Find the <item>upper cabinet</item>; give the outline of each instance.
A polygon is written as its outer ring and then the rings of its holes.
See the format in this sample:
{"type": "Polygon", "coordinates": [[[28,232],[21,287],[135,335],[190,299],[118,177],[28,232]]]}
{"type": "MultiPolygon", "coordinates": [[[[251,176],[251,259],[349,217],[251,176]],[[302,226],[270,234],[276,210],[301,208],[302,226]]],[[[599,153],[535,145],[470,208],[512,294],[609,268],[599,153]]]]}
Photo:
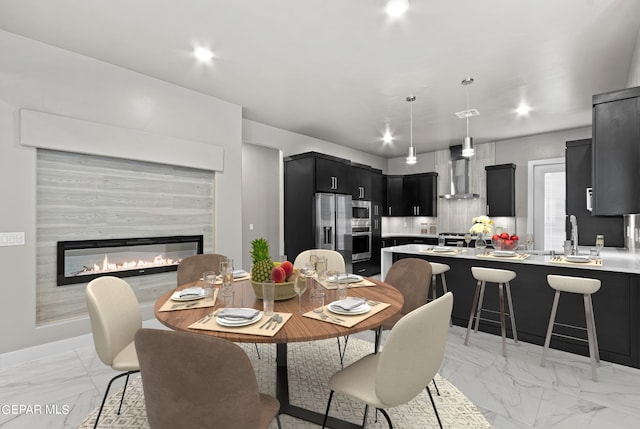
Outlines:
{"type": "Polygon", "coordinates": [[[640,144],[640,87],[635,87],[593,96],[593,150],[592,157],[593,215],[615,215],[640,213],[640,144]]]}
{"type": "Polygon", "coordinates": [[[383,214],[386,216],[437,216],[437,181],[438,173],[426,173],[407,175],[391,175],[387,176],[387,208],[383,214]]]}
{"type": "Polygon", "coordinates": [[[500,164],[502,165],[485,166],[486,174],[487,196],[487,215],[494,217],[511,217],[515,216],[515,164],[500,164]]]}
{"type": "Polygon", "coordinates": [[[348,161],[337,158],[332,159],[328,157],[320,156],[316,156],[315,163],[316,191],[319,192],[346,194],[350,193],[349,176],[349,168],[348,161]]]}
{"type": "Polygon", "coordinates": [[[370,166],[361,166],[353,163],[349,168],[349,183],[353,201],[354,200],[359,200],[372,201],[372,174],[370,166]]]}
{"type": "Polygon", "coordinates": [[[576,216],[579,232],[579,245],[586,246],[594,246],[596,235],[602,233],[605,237],[605,245],[613,247],[624,247],[624,221],[622,216],[594,216],[589,209],[589,191],[592,187],[592,139],[583,140],[571,141],[566,142],[565,156],[566,188],[566,239],[570,239],[571,226],[569,220],[570,215],[576,216]]]}
{"type": "Polygon", "coordinates": [[[405,202],[404,208],[406,216],[437,216],[437,173],[423,173],[404,176],[403,187],[403,195],[405,202]]]}
{"type": "Polygon", "coordinates": [[[404,216],[403,187],[403,175],[388,175],[386,178],[386,210],[384,210],[383,215],[388,216],[404,216]]]}

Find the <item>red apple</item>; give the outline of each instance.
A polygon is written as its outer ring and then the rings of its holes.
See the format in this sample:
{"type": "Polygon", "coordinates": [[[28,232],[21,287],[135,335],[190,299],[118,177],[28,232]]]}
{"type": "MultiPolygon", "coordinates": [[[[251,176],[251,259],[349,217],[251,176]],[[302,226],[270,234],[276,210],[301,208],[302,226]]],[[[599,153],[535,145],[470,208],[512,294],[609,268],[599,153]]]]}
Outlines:
{"type": "Polygon", "coordinates": [[[271,274],[270,276],[274,283],[282,283],[284,282],[286,277],[286,273],[284,269],[280,266],[279,266],[272,268],[271,274]]]}
{"type": "Polygon", "coordinates": [[[500,238],[506,240],[510,238],[510,235],[508,233],[504,232],[500,234],[500,238]]]}
{"type": "Polygon", "coordinates": [[[504,245],[507,250],[513,250],[514,246],[514,242],[512,240],[508,239],[504,241],[504,245]]]}
{"type": "Polygon", "coordinates": [[[280,267],[282,267],[285,271],[287,278],[293,271],[293,265],[292,263],[288,261],[285,261],[281,263],[280,267]]]}
{"type": "Polygon", "coordinates": [[[510,239],[516,241],[520,240],[519,239],[519,238],[516,234],[512,234],[514,235],[511,235],[510,239]]]}
{"type": "Polygon", "coordinates": [[[496,240],[500,239],[500,235],[499,234],[495,234],[492,236],[492,240],[494,241],[498,241],[496,240]]]}

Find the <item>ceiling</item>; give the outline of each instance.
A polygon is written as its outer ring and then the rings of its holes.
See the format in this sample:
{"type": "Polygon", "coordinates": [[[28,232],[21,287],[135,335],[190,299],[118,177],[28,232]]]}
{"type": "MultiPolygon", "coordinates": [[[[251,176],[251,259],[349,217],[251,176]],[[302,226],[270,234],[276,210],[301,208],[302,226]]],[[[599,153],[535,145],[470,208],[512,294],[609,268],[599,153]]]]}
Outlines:
{"type": "Polygon", "coordinates": [[[418,153],[442,149],[461,142],[466,133],[466,123],[454,114],[471,106],[481,113],[469,120],[470,134],[479,143],[591,125],[591,95],[626,87],[640,28],[640,1],[618,0],[543,0],[539,1],[489,0],[411,0],[407,15],[393,19],[384,14],[384,0],[55,0],[0,0],[0,28],[213,96],[242,106],[245,118],[388,158],[406,155],[410,137],[409,106],[405,98],[413,94],[413,143],[418,153]],[[209,65],[198,63],[190,53],[195,46],[209,46],[216,56],[209,65]],[[526,116],[516,116],[514,109],[524,100],[533,110],[526,116]],[[383,144],[382,137],[387,128],[395,138],[391,144],[383,144]],[[471,86],[462,86],[460,82],[469,75],[476,80],[471,86]]]}

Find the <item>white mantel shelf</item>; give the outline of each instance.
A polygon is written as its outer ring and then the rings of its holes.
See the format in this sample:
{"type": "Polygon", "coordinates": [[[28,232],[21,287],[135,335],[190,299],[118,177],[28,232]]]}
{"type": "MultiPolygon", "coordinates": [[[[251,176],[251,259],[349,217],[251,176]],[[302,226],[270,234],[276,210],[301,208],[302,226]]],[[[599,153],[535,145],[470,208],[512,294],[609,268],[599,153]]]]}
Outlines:
{"type": "MultiPolygon", "coordinates": [[[[398,245],[381,249],[381,278],[384,279],[393,261],[393,253],[418,255],[423,257],[428,256],[434,256],[440,258],[469,259],[476,260],[480,262],[494,261],[517,264],[527,264],[545,266],[556,268],[560,267],[635,274],[640,274],[640,253],[629,251],[623,248],[604,248],[601,253],[603,265],[598,266],[583,264],[561,264],[550,262],[551,256],[531,254],[528,258],[523,260],[510,258],[487,258],[476,256],[483,251],[473,248],[465,248],[465,252],[458,254],[439,254],[427,253],[423,251],[434,246],[419,244],[398,245]]],[[[579,255],[589,255],[589,247],[579,247],[579,255]]]]}

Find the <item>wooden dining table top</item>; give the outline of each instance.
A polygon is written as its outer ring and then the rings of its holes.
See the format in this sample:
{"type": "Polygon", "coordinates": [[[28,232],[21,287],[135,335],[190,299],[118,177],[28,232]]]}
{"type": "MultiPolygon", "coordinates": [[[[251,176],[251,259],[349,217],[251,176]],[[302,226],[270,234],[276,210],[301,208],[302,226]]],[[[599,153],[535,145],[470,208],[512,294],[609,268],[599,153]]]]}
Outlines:
{"type": "MultiPolygon", "coordinates": [[[[215,307],[197,308],[160,312],[158,311],[175,291],[199,284],[196,282],[187,284],[165,293],[155,303],[154,312],[157,319],[164,325],[174,330],[196,332],[200,334],[214,336],[235,342],[270,343],[283,343],[309,341],[337,337],[377,328],[400,311],[404,303],[404,299],[401,293],[391,285],[374,279],[369,279],[375,286],[352,288],[348,289],[348,297],[361,297],[366,299],[390,304],[388,307],[350,328],[344,327],[336,324],[309,318],[297,313],[298,309],[298,296],[285,300],[275,301],[274,312],[293,313],[291,317],[274,336],[270,337],[208,330],[191,329],[188,327],[211,312],[224,307],[244,307],[262,310],[262,300],[256,297],[250,280],[236,281],[233,286],[234,292],[233,297],[224,302],[219,292],[215,307]]],[[[309,299],[310,294],[308,288],[302,296],[302,312],[307,312],[312,310],[309,299]]],[[[337,290],[325,290],[325,304],[337,300],[337,290]]],[[[317,283],[315,287],[325,289],[317,283]]]]}

